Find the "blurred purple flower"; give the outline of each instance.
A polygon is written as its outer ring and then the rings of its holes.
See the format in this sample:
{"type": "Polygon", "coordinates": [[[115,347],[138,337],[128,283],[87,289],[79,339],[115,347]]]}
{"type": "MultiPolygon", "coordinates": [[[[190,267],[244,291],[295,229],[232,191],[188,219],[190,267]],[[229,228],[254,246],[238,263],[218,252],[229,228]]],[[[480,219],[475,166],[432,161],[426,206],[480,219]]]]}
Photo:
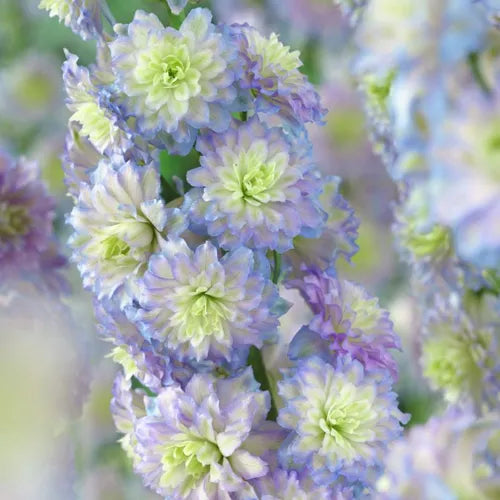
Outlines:
{"type": "Polygon", "coordinates": [[[24,268],[35,269],[40,263],[40,255],[48,249],[52,234],[52,223],[54,216],[54,201],[48,194],[44,184],[39,179],[39,173],[35,164],[22,159],[15,160],[0,150],[0,269],[3,276],[24,268]]]}

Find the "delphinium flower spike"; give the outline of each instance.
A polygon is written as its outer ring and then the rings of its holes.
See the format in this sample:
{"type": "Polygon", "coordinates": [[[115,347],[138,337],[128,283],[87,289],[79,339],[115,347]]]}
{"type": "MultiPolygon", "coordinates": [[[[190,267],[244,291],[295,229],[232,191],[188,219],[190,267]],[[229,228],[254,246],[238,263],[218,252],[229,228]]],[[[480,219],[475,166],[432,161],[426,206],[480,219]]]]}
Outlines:
{"type": "Polygon", "coordinates": [[[410,264],[414,292],[421,306],[423,329],[420,337],[422,369],[431,386],[441,392],[447,404],[472,405],[478,416],[498,407],[497,391],[499,376],[496,358],[498,354],[498,313],[500,250],[498,244],[498,172],[500,167],[498,149],[498,60],[494,41],[497,34],[489,22],[494,16],[495,2],[467,0],[447,0],[442,2],[374,0],[367,3],[355,33],[359,53],[353,66],[366,98],[366,105],[373,130],[376,151],[382,154],[390,173],[400,188],[394,230],[403,259],[410,264]]]}
{"type": "Polygon", "coordinates": [[[98,39],[98,63],[85,69],[69,52],[63,68],[71,114],[64,158],[67,185],[75,204],[71,214],[73,256],[87,288],[94,294],[96,317],[102,337],[113,345],[109,356],[121,366],[113,388],[112,412],[124,449],[147,487],[171,499],[240,500],[282,498],[362,498],[381,474],[380,454],[401,432],[401,426],[408,418],[399,411],[392,386],[398,374],[389,350],[400,347],[387,312],[359,286],[338,278],[336,264],[341,257],[348,260],[357,252],[358,221],[347,200],[340,195],[340,177],[323,178],[314,161],[306,125],[320,124],[325,114],[316,91],[302,72],[300,54],[281,43],[276,34],[265,36],[249,25],[214,25],[210,10],[168,1],[173,13],[187,10],[167,27],[155,15],[138,10],[129,25],[115,24],[112,32],[98,39]],[[301,345],[302,325],[294,325],[296,337],[276,366],[266,366],[262,351],[282,341],[279,320],[291,305],[279,296],[285,282],[299,289],[316,316],[307,327],[311,337],[310,346],[301,345]],[[304,410],[307,420],[303,426],[298,420],[304,410]]]}

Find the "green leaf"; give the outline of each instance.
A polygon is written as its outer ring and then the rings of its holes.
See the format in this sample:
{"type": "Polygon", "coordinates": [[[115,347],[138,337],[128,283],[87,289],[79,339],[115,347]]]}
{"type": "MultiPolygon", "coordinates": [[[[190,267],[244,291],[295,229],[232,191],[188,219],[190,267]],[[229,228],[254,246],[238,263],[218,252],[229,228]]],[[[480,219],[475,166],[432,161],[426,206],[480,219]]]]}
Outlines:
{"type": "Polygon", "coordinates": [[[278,284],[279,281],[281,276],[282,260],[282,256],[277,251],[273,251],[273,257],[272,278],[272,282],[276,284],[278,284]]]}
{"type": "Polygon", "coordinates": [[[132,376],[131,381],[131,388],[134,390],[138,389],[143,390],[146,394],[147,396],[152,397],[157,397],[157,394],[149,389],[148,387],[143,384],[134,376],[132,376]]]}
{"type": "Polygon", "coordinates": [[[276,421],[278,414],[275,402],[272,396],[271,385],[266,370],[260,350],[251,345],[247,361],[247,365],[252,367],[255,379],[260,383],[261,390],[270,392],[271,398],[271,407],[267,416],[267,420],[276,421]]]}
{"type": "Polygon", "coordinates": [[[175,179],[181,180],[185,191],[189,190],[189,185],[186,180],[186,173],[199,165],[199,154],[194,149],[186,156],[171,155],[166,151],[160,151],[160,172],[162,180],[162,196],[167,203],[183,195],[183,193],[179,191],[175,179]]]}
{"type": "Polygon", "coordinates": [[[490,293],[495,294],[493,295],[500,296],[500,273],[494,269],[485,269],[482,274],[489,287],[490,293]]]}
{"type": "Polygon", "coordinates": [[[485,78],[480,66],[480,58],[479,53],[473,52],[468,55],[467,60],[472,74],[476,82],[483,92],[487,95],[491,95],[491,90],[485,78]]]}
{"type": "Polygon", "coordinates": [[[320,83],[322,79],[321,71],[321,67],[319,59],[319,44],[317,40],[313,39],[309,39],[303,47],[301,51],[301,59],[303,64],[301,68],[301,72],[307,75],[310,82],[316,85],[320,83]]]}

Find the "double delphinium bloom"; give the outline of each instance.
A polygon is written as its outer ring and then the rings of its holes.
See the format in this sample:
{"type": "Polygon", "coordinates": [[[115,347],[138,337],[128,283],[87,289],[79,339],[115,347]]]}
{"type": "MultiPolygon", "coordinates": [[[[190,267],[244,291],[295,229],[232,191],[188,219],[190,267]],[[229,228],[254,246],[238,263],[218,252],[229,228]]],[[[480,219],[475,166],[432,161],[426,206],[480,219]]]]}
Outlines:
{"type": "MultiPolygon", "coordinates": [[[[94,294],[97,324],[103,338],[113,345],[111,356],[121,367],[113,388],[112,410],[123,448],[148,487],[167,498],[184,499],[331,498],[359,498],[371,495],[382,472],[384,455],[390,443],[400,435],[408,416],[400,412],[393,387],[398,370],[390,352],[400,346],[388,314],[361,286],[339,278],[335,262],[355,255],[358,223],[349,204],[340,193],[340,178],[323,178],[313,160],[306,125],[321,124],[325,114],[316,91],[301,70],[300,54],[284,45],[275,33],[267,37],[248,25],[216,25],[208,9],[194,8],[165,27],[156,15],[138,11],[129,25],[113,24],[113,34],[104,32],[101,15],[113,21],[105,4],[58,2],[41,3],[74,29],[97,39],[97,63],[87,68],[79,67],[76,56],[67,52],[63,72],[71,115],[64,157],[68,189],[75,204],[67,220],[73,228],[71,247],[85,287],[94,294]],[[280,318],[290,306],[280,295],[283,286],[299,289],[314,318],[305,326],[298,325],[289,350],[272,368],[264,365],[261,348],[280,341],[280,318]],[[104,9],[95,18],[94,5],[104,9]]],[[[174,13],[181,13],[187,2],[168,2],[174,13]]]]}
{"type": "Polygon", "coordinates": [[[419,301],[423,327],[419,337],[421,369],[430,386],[442,395],[442,405],[447,411],[394,447],[387,465],[387,473],[377,486],[381,498],[497,498],[498,490],[493,486],[498,480],[498,449],[494,446],[498,430],[491,422],[498,421],[500,372],[498,363],[500,324],[500,243],[498,225],[500,155],[498,146],[500,134],[498,84],[498,2],[468,0],[424,1],[371,0],[363,10],[354,35],[359,51],[353,66],[365,101],[375,151],[380,154],[400,191],[393,228],[402,257],[411,266],[413,290],[419,301]],[[463,473],[446,468],[467,456],[474,462],[464,461],[463,473]],[[444,431],[447,425],[451,428],[441,441],[433,442],[434,437],[444,431]],[[449,443],[459,443],[461,447],[453,449],[449,443]]]}

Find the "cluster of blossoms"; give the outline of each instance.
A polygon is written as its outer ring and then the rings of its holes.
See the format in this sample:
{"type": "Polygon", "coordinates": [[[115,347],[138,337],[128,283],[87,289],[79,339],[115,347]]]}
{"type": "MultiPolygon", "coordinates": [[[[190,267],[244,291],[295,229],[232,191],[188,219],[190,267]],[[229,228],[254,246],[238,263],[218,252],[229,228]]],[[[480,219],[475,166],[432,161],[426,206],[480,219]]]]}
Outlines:
{"type": "MultiPolygon", "coordinates": [[[[138,10],[129,25],[114,24],[114,34],[102,32],[101,16],[112,17],[106,9],[94,18],[94,3],[46,2],[71,27],[97,39],[98,61],[88,69],[78,65],[77,57],[67,52],[63,72],[71,115],[65,153],[66,180],[75,205],[68,219],[73,229],[70,244],[85,287],[94,294],[97,321],[102,337],[113,345],[111,357],[122,366],[113,386],[112,411],[124,449],[146,485],[163,497],[179,499],[359,498],[374,491],[389,444],[399,437],[408,417],[400,412],[393,388],[398,371],[390,350],[400,347],[387,312],[358,285],[337,277],[336,262],[355,255],[358,223],[351,208],[339,191],[340,178],[323,178],[313,161],[306,124],[320,124],[325,114],[316,91],[301,71],[299,53],[282,44],[276,34],[265,36],[249,25],[214,25],[209,9],[193,8],[177,27],[165,27],[156,15],[138,10]],[[265,364],[260,350],[278,342],[283,335],[279,319],[290,305],[280,297],[280,285],[299,290],[314,317],[298,331],[272,373],[265,364]]],[[[187,3],[168,1],[173,13],[181,12],[187,3]]]]}
{"type": "MultiPolygon", "coordinates": [[[[454,406],[449,415],[428,423],[426,428],[413,431],[408,438],[395,448],[387,464],[388,475],[379,484],[382,498],[496,498],[498,492],[492,485],[498,481],[498,450],[494,446],[485,452],[489,459],[487,471],[464,471],[464,476],[443,469],[443,464],[453,464],[474,453],[464,451],[467,447],[485,442],[481,433],[484,423],[499,407],[500,271],[500,235],[498,228],[500,189],[500,152],[498,28],[493,21],[498,14],[498,2],[466,0],[425,1],[399,0],[371,0],[366,4],[354,35],[359,51],[354,67],[365,101],[375,151],[380,154],[399,189],[399,202],[396,207],[394,230],[401,255],[411,266],[414,291],[421,304],[423,327],[420,337],[422,370],[431,387],[442,393],[444,406],[454,406]],[[431,443],[449,425],[442,441],[431,443]],[[455,450],[448,446],[461,441],[465,443],[455,450]],[[458,423],[450,425],[454,417],[458,423]]],[[[473,466],[484,464],[478,458],[473,466]]]]}

